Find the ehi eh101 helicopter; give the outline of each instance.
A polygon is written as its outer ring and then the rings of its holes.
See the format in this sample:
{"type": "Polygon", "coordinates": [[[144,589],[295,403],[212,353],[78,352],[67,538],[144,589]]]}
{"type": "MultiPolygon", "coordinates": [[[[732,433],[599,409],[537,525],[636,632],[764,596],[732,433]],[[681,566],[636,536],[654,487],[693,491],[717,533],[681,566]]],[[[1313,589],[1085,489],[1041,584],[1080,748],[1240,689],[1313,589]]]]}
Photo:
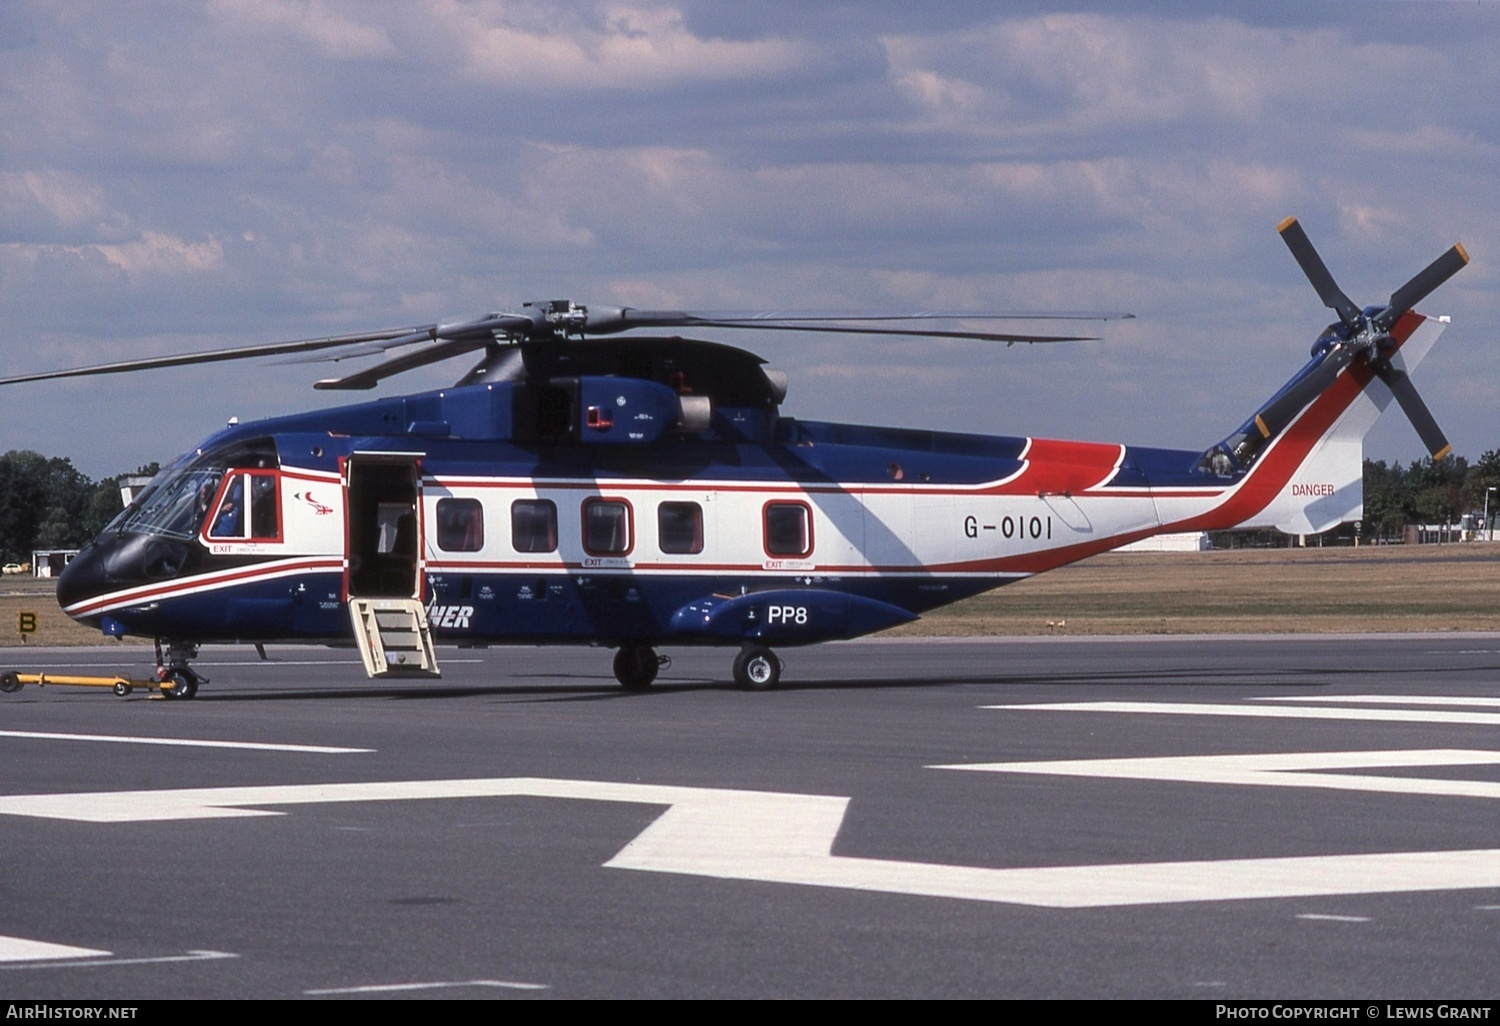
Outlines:
{"type": "Polygon", "coordinates": [[[452,388],[230,426],[165,468],[60,576],[57,599],[69,616],[113,634],[156,638],[159,682],[168,696],[192,697],[202,679],[189,665],[203,642],[357,642],[371,676],[438,674],[432,643],[590,643],[618,648],[613,672],[626,689],[647,688],[659,671],[658,646],[717,645],[738,648],[732,675],[746,689],[776,686],[783,668],[773,649],[859,636],[916,619],[923,612],[1157,533],[1269,527],[1310,534],[1362,516],[1362,438],[1394,397],[1436,458],[1449,446],[1408,376],[1446,324],[1411,309],[1468,261],[1457,245],[1396,291],[1384,307],[1358,308],[1340,289],[1294,218],[1279,231],[1324,303],[1339,316],[1313,343],[1311,360],[1237,430],[1204,451],[816,423],[778,415],[787,381],[752,353],[715,342],[659,334],[660,329],[745,329],[913,335],[1018,342],[1064,338],[925,328],[935,317],[985,319],[1004,315],[690,313],[538,303],[468,321],[204,353],[11,378],[2,383],[303,352],[335,358],[400,350],[382,364],[317,387],[361,389],[428,362],[479,351],[482,360],[452,388]]]}

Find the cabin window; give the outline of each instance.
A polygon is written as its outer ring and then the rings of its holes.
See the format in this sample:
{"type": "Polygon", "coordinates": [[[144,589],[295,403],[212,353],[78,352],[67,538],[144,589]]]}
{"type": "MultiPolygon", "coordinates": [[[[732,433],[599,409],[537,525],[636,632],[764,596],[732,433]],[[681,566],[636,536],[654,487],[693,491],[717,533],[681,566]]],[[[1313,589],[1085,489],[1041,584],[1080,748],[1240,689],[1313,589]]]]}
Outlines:
{"type": "Polygon", "coordinates": [[[691,502],[665,502],[658,506],[658,541],[661,552],[672,554],[700,554],[704,547],[703,515],[701,505],[691,502]]]}
{"type": "Polygon", "coordinates": [[[801,502],[771,502],[764,507],[764,547],[768,555],[786,557],[802,557],[810,554],[813,547],[810,508],[801,502]]]}
{"type": "Polygon", "coordinates": [[[555,504],[551,500],[537,499],[522,499],[514,501],[511,507],[512,545],[517,552],[543,553],[557,551],[557,513],[555,504]]]}
{"type": "Polygon", "coordinates": [[[277,479],[275,472],[232,472],[226,476],[208,533],[210,538],[225,540],[279,541],[280,537],[277,479]]]}
{"type": "Polygon", "coordinates": [[[440,549],[451,552],[473,552],[481,550],[484,544],[484,529],[482,505],[478,500],[469,498],[443,498],[438,500],[436,507],[437,543],[440,549]]]}
{"type": "Polygon", "coordinates": [[[617,556],[628,554],[632,548],[631,523],[631,510],[629,504],[623,500],[589,499],[583,505],[584,550],[592,555],[604,555],[617,556]]]}

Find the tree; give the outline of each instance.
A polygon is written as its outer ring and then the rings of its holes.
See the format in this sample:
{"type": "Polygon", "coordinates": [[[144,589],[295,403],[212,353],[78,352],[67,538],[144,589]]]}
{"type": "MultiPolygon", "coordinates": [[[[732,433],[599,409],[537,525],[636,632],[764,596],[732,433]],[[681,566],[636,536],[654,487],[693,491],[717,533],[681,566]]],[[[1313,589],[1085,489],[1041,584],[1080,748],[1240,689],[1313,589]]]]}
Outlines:
{"type": "Polygon", "coordinates": [[[1363,476],[1365,536],[1376,541],[1393,536],[1399,538],[1410,516],[1410,505],[1404,470],[1398,462],[1389,466],[1384,462],[1365,459],[1363,466],[1363,476]]]}
{"type": "Polygon", "coordinates": [[[1487,509],[1490,517],[1494,518],[1499,511],[1496,506],[1500,504],[1500,448],[1484,452],[1470,469],[1465,483],[1466,507],[1471,511],[1483,511],[1487,509]],[[1489,488],[1496,488],[1497,492],[1486,500],[1489,488]]]}
{"type": "Polygon", "coordinates": [[[1462,457],[1450,456],[1438,461],[1428,457],[1412,463],[1407,472],[1408,489],[1418,522],[1432,524],[1450,524],[1456,522],[1465,511],[1464,486],[1468,473],[1467,461],[1462,457]]]}
{"type": "MultiPolygon", "coordinates": [[[[32,551],[39,548],[80,548],[93,538],[121,509],[117,477],[95,483],[76,469],[67,458],[45,457],[35,452],[14,450],[0,456],[0,557],[9,562],[28,562],[32,551]]],[[[144,467],[138,473],[155,472],[144,467]]]]}

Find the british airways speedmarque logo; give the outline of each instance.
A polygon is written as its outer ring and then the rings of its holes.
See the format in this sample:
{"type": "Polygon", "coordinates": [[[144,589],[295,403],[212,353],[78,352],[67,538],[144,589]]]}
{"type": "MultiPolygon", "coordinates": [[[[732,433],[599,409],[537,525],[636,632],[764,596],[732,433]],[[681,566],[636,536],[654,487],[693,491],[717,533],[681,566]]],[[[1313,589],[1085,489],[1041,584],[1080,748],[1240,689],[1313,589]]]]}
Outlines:
{"type": "Polygon", "coordinates": [[[311,507],[315,515],[320,516],[332,514],[333,508],[313,498],[310,492],[294,493],[294,498],[306,504],[311,507]]]}

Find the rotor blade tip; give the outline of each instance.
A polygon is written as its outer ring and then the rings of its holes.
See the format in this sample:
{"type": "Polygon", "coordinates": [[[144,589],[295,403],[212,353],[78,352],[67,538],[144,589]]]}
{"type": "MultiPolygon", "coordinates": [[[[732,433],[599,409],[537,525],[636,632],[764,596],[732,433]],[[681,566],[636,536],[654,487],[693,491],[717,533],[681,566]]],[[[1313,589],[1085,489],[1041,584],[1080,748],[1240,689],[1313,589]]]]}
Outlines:
{"type": "Polygon", "coordinates": [[[1280,233],[1284,233],[1288,228],[1297,223],[1297,218],[1294,216],[1289,216],[1279,223],[1276,230],[1280,233]]]}
{"type": "Polygon", "coordinates": [[[1470,259],[1466,249],[1461,243],[1455,243],[1454,248],[1465,265],[1469,262],[1470,259]]]}
{"type": "Polygon", "coordinates": [[[1433,454],[1432,458],[1435,462],[1444,459],[1452,450],[1451,445],[1444,445],[1441,450],[1433,454]]]}

